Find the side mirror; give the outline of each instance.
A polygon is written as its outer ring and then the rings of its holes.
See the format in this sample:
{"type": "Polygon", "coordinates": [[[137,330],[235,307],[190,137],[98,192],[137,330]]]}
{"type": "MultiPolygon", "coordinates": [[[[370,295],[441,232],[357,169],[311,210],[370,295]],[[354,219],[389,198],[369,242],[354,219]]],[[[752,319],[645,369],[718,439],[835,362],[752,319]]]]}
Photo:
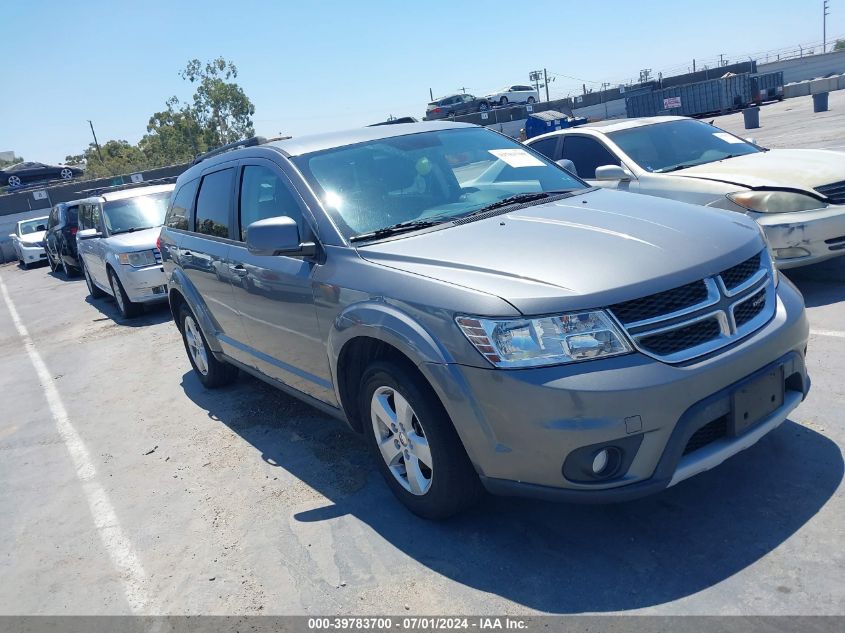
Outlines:
{"type": "Polygon", "coordinates": [[[76,235],[78,240],[85,240],[98,238],[102,238],[102,233],[95,228],[90,228],[92,229],[87,229],[78,231],[76,235]]]}
{"type": "Polygon", "coordinates": [[[11,234],[9,234],[9,238],[14,239],[18,236],[14,233],[11,234]]]}
{"type": "Polygon", "coordinates": [[[577,170],[572,160],[566,159],[561,159],[556,161],[555,161],[557,165],[561,167],[573,175],[577,176],[577,170]]]}
{"type": "Polygon", "coordinates": [[[627,170],[620,166],[614,165],[597,166],[595,173],[595,180],[602,181],[629,181],[632,179],[631,175],[627,170]]]}
{"type": "Polygon", "coordinates": [[[262,256],[270,256],[283,255],[293,257],[309,257],[317,254],[317,247],[315,243],[309,242],[301,243],[299,229],[296,221],[288,216],[279,216],[254,222],[247,227],[246,241],[248,250],[252,254],[262,256]]]}

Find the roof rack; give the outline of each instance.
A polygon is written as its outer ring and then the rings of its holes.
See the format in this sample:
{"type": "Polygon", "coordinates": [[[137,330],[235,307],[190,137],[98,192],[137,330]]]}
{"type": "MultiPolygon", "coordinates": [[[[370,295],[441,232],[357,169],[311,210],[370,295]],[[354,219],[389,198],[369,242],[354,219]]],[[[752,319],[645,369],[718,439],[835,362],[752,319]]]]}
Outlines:
{"type": "Polygon", "coordinates": [[[370,124],[366,127],[371,127],[394,124],[413,123],[419,122],[418,119],[411,116],[405,116],[401,117],[395,117],[382,122],[370,124]]]}
{"type": "Polygon", "coordinates": [[[262,145],[270,142],[290,139],[290,136],[282,136],[270,138],[259,136],[255,136],[223,145],[207,152],[199,155],[194,160],[192,164],[193,166],[207,159],[232,150],[262,145]]]}
{"type": "Polygon", "coordinates": [[[171,184],[176,182],[178,176],[170,176],[138,182],[133,182],[116,185],[92,188],[77,191],[76,193],[85,195],[83,197],[89,197],[111,192],[148,186],[155,185],[171,184]]]}

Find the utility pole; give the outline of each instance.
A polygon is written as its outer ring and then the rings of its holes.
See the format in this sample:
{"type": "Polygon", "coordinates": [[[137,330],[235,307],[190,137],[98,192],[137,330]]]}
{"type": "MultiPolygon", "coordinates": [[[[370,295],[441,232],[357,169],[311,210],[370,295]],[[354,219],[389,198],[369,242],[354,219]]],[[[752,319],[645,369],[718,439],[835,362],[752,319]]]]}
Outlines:
{"type": "Polygon", "coordinates": [[[433,91],[431,87],[430,89],[430,101],[434,102],[433,95],[433,91]]]}
{"type": "Polygon", "coordinates": [[[692,61],[692,72],[695,73],[696,71],[696,61],[694,58],[692,61]]]}
{"type": "Polygon", "coordinates": [[[642,69],[640,72],[640,83],[643,83],[648,81],[651,74],[651,69],[642,69]]]}
{"type": "Polygon", "coordinates": [[[100,146],[97,139],[96,134],[94,130],[93,124],[91,120],[88,120],[92,133],[97,151],[100,160],[104,165],[104,161],[102,155],[100,146]]]}
{"type": "Polygon", "coordinates": [[[550,101],[549,92],[547,69],[544,68],[543,71],[544,80],[546,96],[546,101],[548,102],[550,101]]]}
{"type": "Polygon", "coordinates": [[[722,67],[725,65],[724,60],[724,54],[720,54],[720,67],[722,67]]]}
{"type": "Polygon", "coordinates": [[[826,19],[829,14],[829,0],[824,0],[823,5],[823,53],[827,52],[826,51],[826,19]]]}

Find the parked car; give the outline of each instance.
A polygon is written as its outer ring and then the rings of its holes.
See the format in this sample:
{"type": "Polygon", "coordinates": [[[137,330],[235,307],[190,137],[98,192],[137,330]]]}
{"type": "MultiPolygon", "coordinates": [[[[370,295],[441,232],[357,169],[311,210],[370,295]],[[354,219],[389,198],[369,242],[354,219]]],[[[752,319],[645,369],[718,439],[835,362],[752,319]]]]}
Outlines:
{"type": "Polygon", "coordinates": [[[44,235],[46,228],[47,216],[17,222],[14,233],[10,234],[14,250],[19,263],[27,270],[32,264],[45,260],[46,256],[44,249],[44,235]]]}
{"type": "Polygon", "coordinates": [[[66,165],[51,165],[35,162],[21,162],[0,170],[0,183],[7,184],[11,187],[18,187],[28,183],[58,179],[69,180],[84,173],[83,169],[66,165]]]}
{"type": "Polygon", "coordinates": [[[79,204],[74,200],[73,202],[55,204],[49,216],[44,241],[48,263],[52,271],[62,270],[67,277],[74,276],[80,273],[80,264],[78,258],[76,235],[78,228],[78,216],[79,204]]]}
{"type": "Polygon", "coordinates": [[[477,98],[470,94],[453,94],[431,102],[427,105],[425,120],[432,120],[442,119],[454,116],[463,115],[487,111],[490,107],[488,100],[477,98]]]}
{"type": "Polygon", "coordinates": [[[618,501],[656,492],[712,467],[748,447],[782,423],[804,397],[809,386],[804,359],[809,329],[800,292],[774,268],[760,228],[745,216],[664,200],[592,188],[538,153],[490,129],[453,123],[419,123],[378,127],[248,146],[202,159],[179,177],[160,240],[171,308],[197,379],[208,389],[228,384],[242,369],[343,420],[365,435],[388,486],[409,509],[424,517],[444,517],[469,506],[483,490],[575,501],[618,501]]]}
{"type": "Polygon", "coordinates": [[[845,153],[812,149],[767,149],[702,121],[680,117],[654,117],[602,122],[531,138],[526,144],[554,160],[567,159],[573,162],[579,176],[598,186],[669,198],[691,203],[741,212],[756,220],[764,229],[778,266],[784,268],[802,266],[845,254],[845,153]]]}
{"type": "Polygon", "coordinates": [[[79,229],[76,236],[80,262],[90,295],[94,298],[111,295],[124,318],[131,318],[142,312],[143,305],[167,300],[166,284],[157,241],[174,185],[169,184],[138,187],[106,192],[79,202],[79,229]]]}
{"type": "Polygon", "coordinates": [[[532,104],[539,101],[539,94],[537,90],[530,86],[524,85],[510,85],[502,88],[485,96],[485,99],[492,103],[497,103],[504,106],[510,103],[525,103],[532,104]]]}

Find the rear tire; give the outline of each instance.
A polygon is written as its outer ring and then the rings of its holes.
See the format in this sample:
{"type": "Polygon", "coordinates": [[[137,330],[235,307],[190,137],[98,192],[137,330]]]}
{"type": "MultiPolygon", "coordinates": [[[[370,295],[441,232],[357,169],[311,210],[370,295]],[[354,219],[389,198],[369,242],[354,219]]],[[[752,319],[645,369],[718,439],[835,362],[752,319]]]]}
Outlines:
{"type": "Polygon", "coordinates": [[[370,365],[362,375],[359,406],[366,436],[385,481],[396,497],[413,513],[427,519],[443,519],[463,511],[475,504],[483,494],[482,486],[447,413],[434,392],[425,380],[400,365],[380,360],[370,365]]]}
{"type": "Polygon", "coordinates": [[[507,97],[503,96],[502,95],[499,102],[501,106],[505,106],[508,104],[508,100],[507,97]]]}
{"type": "Polygon", "coordinates": [[[196,375],[205,388],[212,389],[219,388],[230,384],[236,380],[239,372],[238,368],[216,358],[209,348],[204,335],[194,315],[188,306],[183,303],[179,311],[179,323],[184,345],[190,362],[196,375]]]}
{"type": "Polygon", "coordinates": [[[94,299],[105,297],[106,293],[96,286],[91,278],[89,273],[86,268],[83,267],[83,272],[90,296],[94,299]]]}
{"type": "Polygon", "coordinates": [[[143,305],[132,302],[128,297],[119,279],[113,270],[109,270],[108,273],[110,285],[112,289],[115,302],[122,316],[127,319],[133,318],[139,315],[143,310],[143,305]]]}
{"type": "Polygon", "coordinates": [[[527,102],[529,104],[533,104],[535,103],[535,99],[533,96],[529,96],[531,97],[528,97],[527,102]]]}

